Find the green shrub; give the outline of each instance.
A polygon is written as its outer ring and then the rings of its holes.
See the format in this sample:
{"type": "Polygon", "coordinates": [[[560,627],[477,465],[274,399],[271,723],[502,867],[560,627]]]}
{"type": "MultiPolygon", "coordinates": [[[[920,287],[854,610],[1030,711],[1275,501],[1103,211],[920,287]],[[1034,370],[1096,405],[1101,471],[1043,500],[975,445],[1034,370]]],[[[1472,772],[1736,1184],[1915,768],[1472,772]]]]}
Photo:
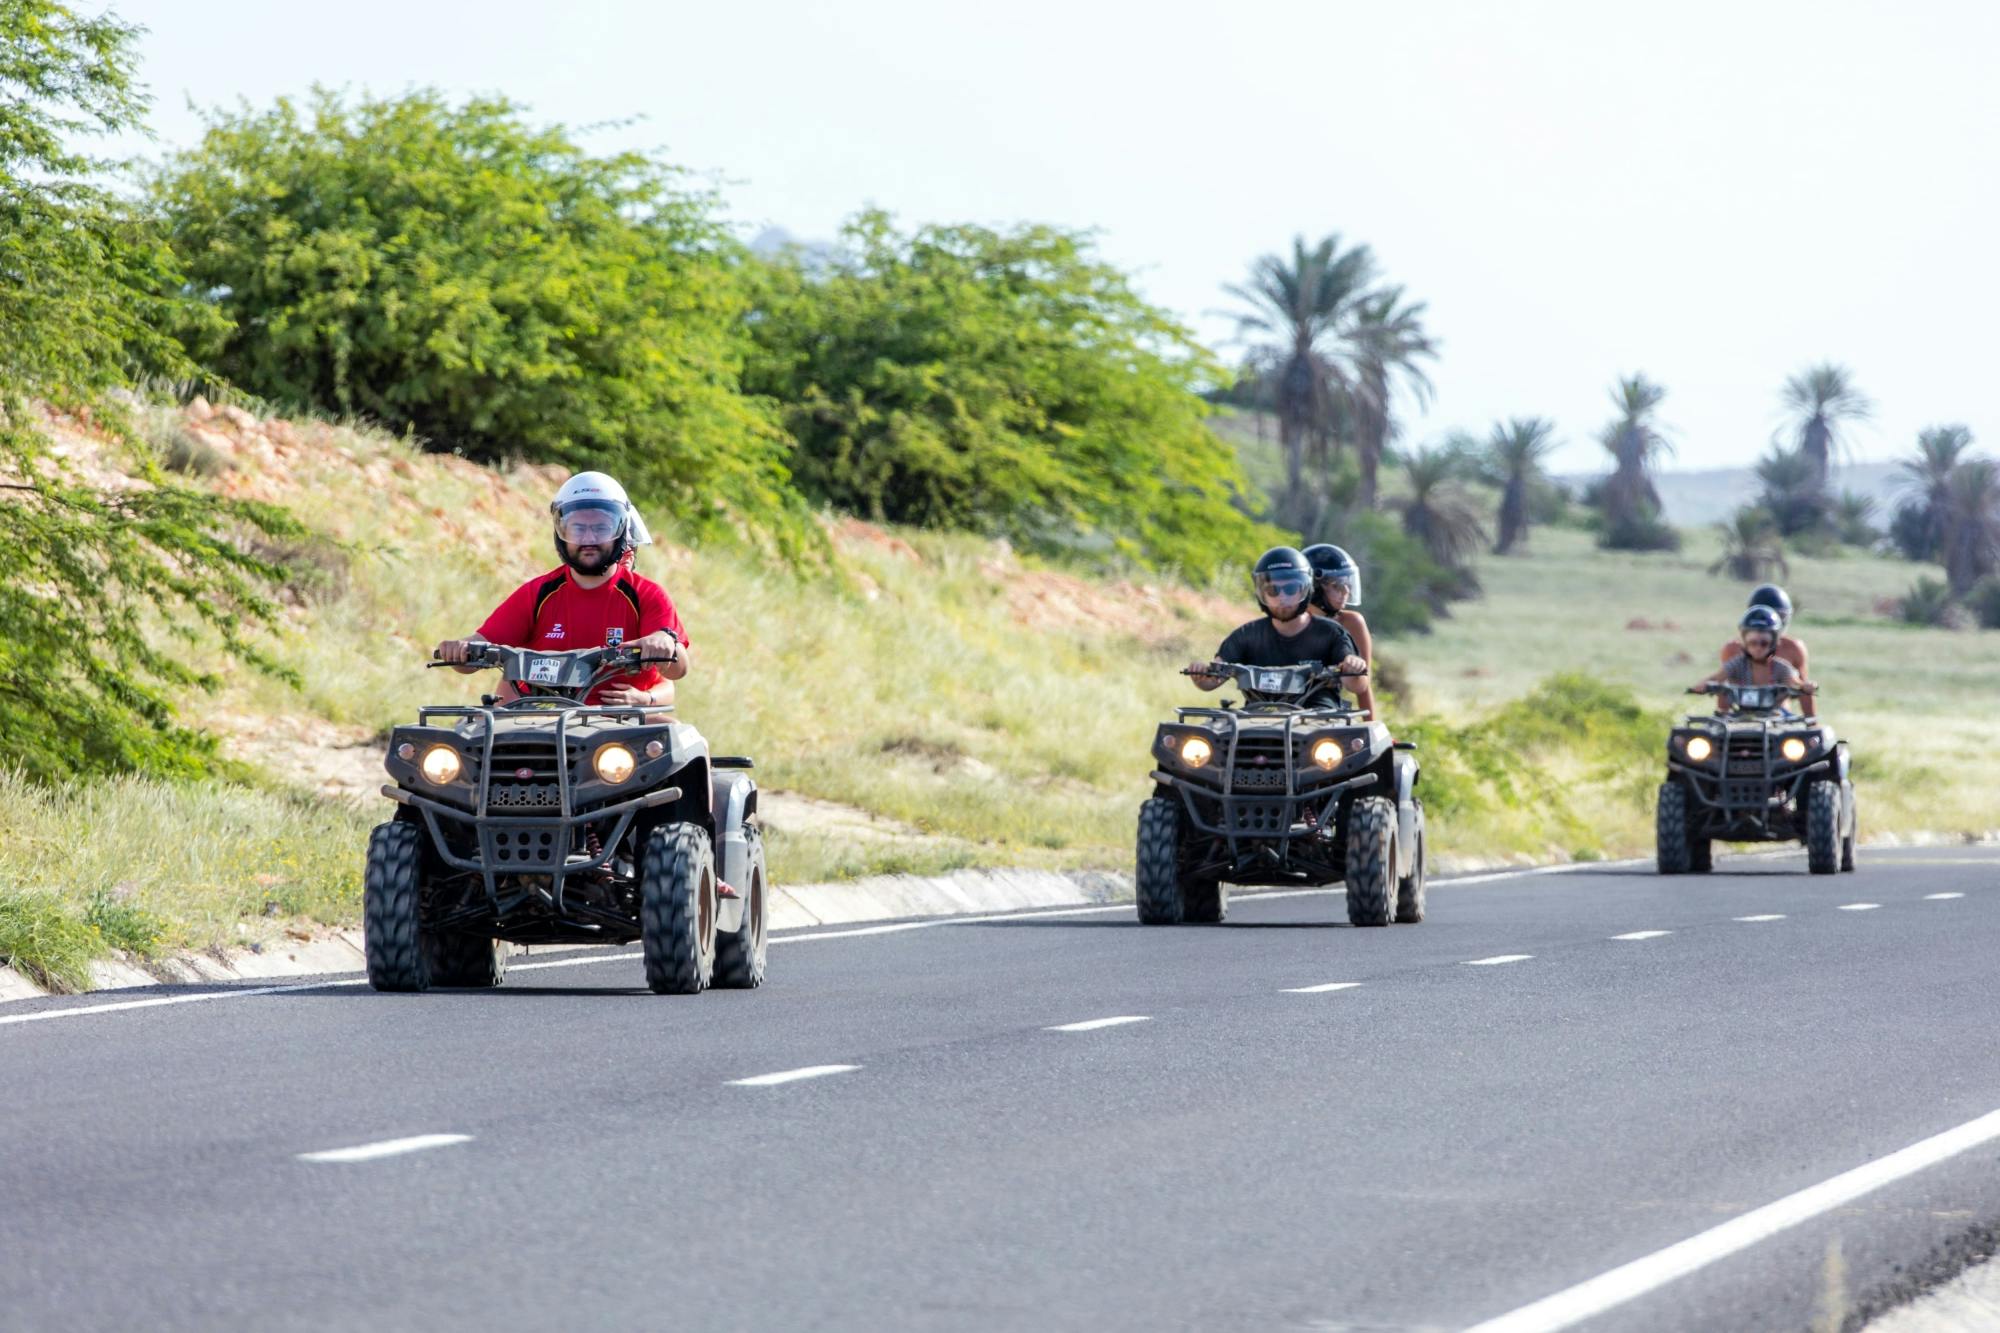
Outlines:
{"type": "Polygon", "coordinates": [[[1035,551],[1181,568],[1200,579],[1239,568],[1253,551],[1283,538],[1238,510],[1248,485],[1232,451],[1209,430],[1198,390],[1219,373],[1185,330],[1136,295],[1125,276],[1101,261],[1084,235],[1036,225],[1003,232],[972,226],[926,227],[906,236],[880,212],[864,214],[847,227],[839,255],[783,256],[763,268],[746,389],[784,403],[785,423],[797,442],[792,471],[809,498],[878,520],[1003,535],[1035,551]]]}
{"type": "Polygon", "coordinates": [[[44,893],[16,893],[0,891],[0,960],[47,989],[65,993],[90,989],[89,964],[103,952],[104,941],[96,927],[70,913],[55,895],[44,893]]]}
{"type": "Polygon", "coordinates": [[[2000,628],[2000,576],[1989,575],[1976,582],[1968,592],[1965,599],[1965,606],[1981,628],[1993,629],[2000,628]]]}
{"type": "Polygon", "coordinates": [[[1948,628],[1962,628],[1967,615],[1956,603],[1947,584],[1940,579],[1924,576],[1918,578],[1897,604],[1897,617],[1907,624],[1948,628]]]}
{"type": "Polygon", "coordinates": [[[679,172],[643,155],[591,156],[558,128],[535,128],[505,99],[475,99],[455,107],[432,91],[354,103],[322,89],[304,110],[283,99],[269,110],[214,114],[199,146],[170,157],[151,191],[190,279],[221,319],[180,327],[191,352],[217,375],[268,400],[367,417],[480,460],[526,457],[610,471],[699,531],[748,523],[772,531],[802,533],[783,467],[784,440],[766,408],[738,392],[744,303],[731,241],[708,194],[687,189],[679,172]]]}

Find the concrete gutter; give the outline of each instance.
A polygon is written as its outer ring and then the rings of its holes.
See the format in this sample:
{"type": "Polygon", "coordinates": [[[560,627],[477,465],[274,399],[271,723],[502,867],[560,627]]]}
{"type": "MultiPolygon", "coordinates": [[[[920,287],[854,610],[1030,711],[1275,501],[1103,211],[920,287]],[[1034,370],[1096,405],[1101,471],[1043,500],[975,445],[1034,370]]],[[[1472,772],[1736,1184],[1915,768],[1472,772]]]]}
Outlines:
{"type": "Polygon", "coordinates": [[[1964,1272],[1943,1286],[1909,1304],[1892,1310],[1866,1324],[1862,1333],[1993,1333],[2000,1328],[2000,1260],[1989,1260],[1964,1272]]]}

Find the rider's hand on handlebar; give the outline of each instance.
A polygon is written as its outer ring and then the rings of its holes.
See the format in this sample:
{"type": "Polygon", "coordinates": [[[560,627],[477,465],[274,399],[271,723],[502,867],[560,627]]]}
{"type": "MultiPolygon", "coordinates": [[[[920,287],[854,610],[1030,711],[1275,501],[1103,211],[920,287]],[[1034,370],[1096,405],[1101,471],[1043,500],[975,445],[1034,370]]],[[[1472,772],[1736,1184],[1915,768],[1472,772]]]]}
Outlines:
{"type": "Polygon", "coordinates": [[[641,662],[658,662],[671,663],[679,659],[682,653],[680,641],[670,630],[660,630],[632,641],[628,646],[636,650],[641,662]]]}
{"type": "Polygon", "coordinates": [[[1337,666],[1338,673],[1347,676],[1366,676],[1369,670],[1367,662],[1358,655],[1350,655],[1337,666]]]}
{"type": "Polygon", "coordinates": [[[434,650],[433,656],[435,660],[452,664],[464,664],[473,650],[484,646],[484,640],[465,639],[463,640],[446,640],[439,643],[434,650]]]}
{"type": "Polygon", "coordinates": [[[1223,673],[1219,668],[1219,664],[1212,660],[1192,662],[1183,670],[1183,674],[1201,680],[1213,680],[1223,678],[1223,673]]]}

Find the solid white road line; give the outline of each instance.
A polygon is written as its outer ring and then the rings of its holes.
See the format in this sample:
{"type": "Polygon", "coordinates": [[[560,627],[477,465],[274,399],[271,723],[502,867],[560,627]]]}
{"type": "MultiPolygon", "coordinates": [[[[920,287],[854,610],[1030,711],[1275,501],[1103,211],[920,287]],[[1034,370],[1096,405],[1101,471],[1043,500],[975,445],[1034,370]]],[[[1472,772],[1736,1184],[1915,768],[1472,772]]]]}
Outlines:
{"type": "Polygon", "coordinates": [[[1283,988],[1281,993],[1314,994],[1333,992],[1358,987],[1362,983],[1348,982],[1332,982],[1294,988],[1283,988]]]}
{"type": "Polygon", "coordinates": [[[316,1163],[350,1163],[363,1162],[471,1141],[472,1136],[461,1134],[431,1134],[389,1140],[349,1147],[297,1154],[297,1160],[316,1163]]]}
{"type": "Polygon", "coordinates": [[[1514,1311],[1474,1326],[1466,1333],[1554,1333],[1623,1304],[1806,1221],[1843,1206],[1861,1196],[2000,1138],[2000,1109],[1739,1216],[1716,1227],[1514,1311]]]}
{"type": "Polygon", "coordinates": [[[1925,895],[1925,901],[1937,901],[1959,899],[1964,898],[1964,894],[1960,892],[1943,892],[1925,895]]]}
{"type": "Polygon", "coordinates": [[[0,1025],[15,1024],[211,1001],[366,984],[364,979],[356,979],[223,990],[168,996],[0,1016],[0,1025]]]}
{"type": "Polygon", "coordinates": [[[1511,954],[1494,956],[1475,960],[1464,960],[1464,965],[1485,966],[1497,965],[1529,960],[1534,956],[1521,954],[1511,954]]]}
{"type": "Polygon", "coordinates": [[[1785,914],[1762,914],[1737,917],[1734,921],[1754,923],[1774,921],[1786,919],[1785,914]]]}
{"type": "Polygon", "coordinates": [[[1858,902],[1839,906],[1838,910],[1854,912],[1873,910],[1879,908],[1880,904],[1869,902],[1858,902]]]}
{"type": "Polygon", "coordinates": [[[1610,937],[1614,940],[1625,941],[1642,941],[1662,937],[1673,933],[1668,930],[1641,930],[1610,937]]]}
{"type": "Polygon", "coordinates": [[[773,1086],[798,1081],[854,1071],[861,1067],[852,1065],[819,1065],[728,1081],[728,1086],[756,1087],[773,1086]]]}
{"type": "Polygon", "coordinates": [[[1150,1021],[1148,1016],[1127,1015],[1102,1018],[1048,1027],[1044,1030],[1055,1032],[1083,1032],[1123,1025],[1139,1023],[1150,1021]]]}

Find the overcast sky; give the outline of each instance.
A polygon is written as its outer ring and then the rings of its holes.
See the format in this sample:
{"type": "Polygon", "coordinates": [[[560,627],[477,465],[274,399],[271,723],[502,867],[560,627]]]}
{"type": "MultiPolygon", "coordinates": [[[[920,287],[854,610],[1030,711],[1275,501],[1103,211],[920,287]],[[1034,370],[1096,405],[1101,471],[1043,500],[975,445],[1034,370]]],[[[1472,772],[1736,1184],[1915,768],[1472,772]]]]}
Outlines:
{"type": "Polygon", "coordinates": [[[1425,301],[1442,346],[1433,405],[1406,428],[1416,442],[1515,413],[1553,416],[1568,444],[1557,465],[1593,469],[1611,381],[1636,369],[1664,382],[1683,467],[1747,462],[1770,441],[1784,376],[1820,358],[1847,363],[1880,409],[1854,442],[1866,459],[1901,453],[1923,424],[1964,420],[1989,448],[2000,447],[1992,317],[2000,288],[2000,7],[1974,0],[1631,4],[1588,0],[1426,3],[940,3],[936,0],[684,4],[666,0],[359,0],[292,6],[261,0],[123,0],[112,8],[151,29],[142,46],[161,140],[187,144],[201,123],[186,104],[261,103],[323,83],[388,94],[427,84],[455,93],[499,91],[571,126],[644,118],[588,137],[593,147],[661,147],[677,162],[717,174],[746,236],[770,224],[815,239],[868,203],[907,221],[1045,221],[1100,230],[1104,252],[1213,343],[1230,336],[1221,290],[1256,255],[1329,230],[1371,245],[1390,275],[1425,301]]]}

